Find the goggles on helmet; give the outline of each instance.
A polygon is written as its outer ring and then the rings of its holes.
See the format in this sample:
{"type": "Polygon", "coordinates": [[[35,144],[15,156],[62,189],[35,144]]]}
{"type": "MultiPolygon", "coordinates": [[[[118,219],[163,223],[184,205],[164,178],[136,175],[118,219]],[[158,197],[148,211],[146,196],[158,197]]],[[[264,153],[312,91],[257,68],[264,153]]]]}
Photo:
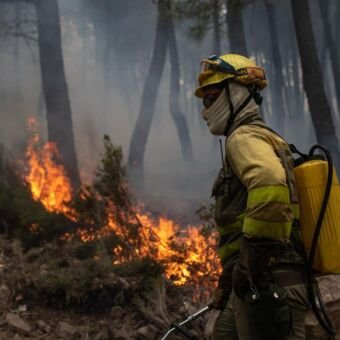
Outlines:
{"type": "Polygon", "coordinates": [[[228,73],[236,75],[239,75],[239,72],[235,70],[235,68],[230,64],[219,58],[215,55],[213,55],[207,59],[203,59],[201,62],[201,73],[210,72],[215,72],[228,73]]]}

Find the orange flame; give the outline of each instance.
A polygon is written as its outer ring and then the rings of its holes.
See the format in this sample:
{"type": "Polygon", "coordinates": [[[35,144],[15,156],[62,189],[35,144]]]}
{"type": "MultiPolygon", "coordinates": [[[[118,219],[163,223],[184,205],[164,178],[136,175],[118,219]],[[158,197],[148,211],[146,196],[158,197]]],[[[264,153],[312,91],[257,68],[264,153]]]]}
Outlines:
{"type": "Polygon", "coordinates": [[[55,161],[60,158],[56,144],[52,142],[45,143],[42,148],[40,145],[40,140],[38,132],[38,124],[34,118],[30,118],[28,124],[32,137],[29,143],[26,151],[26,155],[28,166],[28,172],[25,178],[26,181],[29,185],[33,198],[43,204],[48,211],[62,213],[70,217],[71,211],[67,204],[72,199],[72,187],[69,179],[66,175],[64,167],[55,161]]]}
{"type": "MultiPolygon", "coordinates": [[[[220,266],[216,251],[217,243],[216,233],[206,237],[201,234],[199,226],[188,226],[184,230],[175,222],[164,217],[156,219],[145,213],[139,212],[137,216],[143,227],[143,241],[136,250],[136,255],[142,257],[147,256],[151,256],[158,262],[163,264],[166,277],[178,285],[182,285],[188,283],[201,283],[203,277],[209,277],[210,284],[215,285],[220,272],[220,266]]],[[[113,219],[109,219],[109,226],[118,236],[124,236],[121,228],[115,223],[113,219]]],[[[128,260],[123,258],[123,249],[118,247],[114,249],[114,253],[119,259],[116,263],[124,262],[128,260]]]]}
{"type": "MultiPolygon", "coordinates": [[[[142,227],[139,245],[133,244],[134,257],[141,258],[149,256],[164,266],[166,277],[178,285],[188,284],[204,286],[209,292],[216,283],[220,270],[219,260],[216,253],[217,239],[215,234],[206,237],[201,234],[199,226],[188,226],[185,230],[173,221],[164,217],[156,219],[144,212],[142,208],[138,206],[136,217],[142,227]]],[[[26,153],[28,168],[28,172],[25,178],[28,183],[34,199],[41,202],[47,210],[64,214],[73,220],[77,220],[76,214],[69,208],[68,204],[72,198],[72,186],[62,165],[58,164],[54,161],[60,157],[56,145],[50,142],[41,147],[37,130],[37,122],[33,119],[29,119],[29,127],[32,132],[32,137],[28,145],[26,153]]],[[[116,235],[130,242],[127,231],[118,225],[108,211],[108,222],[99,233],[91,230],[78,230],[79,236],[85,242],[90,241],[114,231],[116,235]]],[[[124,248],[118,244],[112,251],[116,258],[114,264],[123,263],[131,259],[124,257],[124,248]]],[[[62,238],[69,239],[73,236],[67,234],[62,238]]],[[[32,232],[36,226],[32,226],[32,232]]]]}

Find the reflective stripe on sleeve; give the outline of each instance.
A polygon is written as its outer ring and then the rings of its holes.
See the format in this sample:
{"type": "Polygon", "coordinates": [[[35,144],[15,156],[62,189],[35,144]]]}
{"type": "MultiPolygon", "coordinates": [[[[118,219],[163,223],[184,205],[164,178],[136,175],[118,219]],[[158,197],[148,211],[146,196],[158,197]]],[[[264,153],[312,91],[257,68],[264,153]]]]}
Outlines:
{"type": "Polygon", "coordinates": [[[290,204],[290,198],[289,191],[288,187],[280,185],[274,186],[266,186],[252,189],[248,191],[247,207],[248,209],[259,204],[266,202],[278,202],[288,204],[290,204]]]}
{"type": "Polygon", "coordinates": [[[240,248],[240,241],[239,239],[231,243],[223,245],[223,246],[218,249],[218,253],[222,264],[223,266],[227,260],[234,254],[238,252],[240,248]]]}
{"type": "Polygon", "coordinates": [[[244,218],[245,214],[241,214],[237,216],[236,216],[234,220],[235,221],[231,223],[223,226],[217,226],[217,230],[220,236],[223,236],[229,234],[233,232],[241,231],[243,227],[244,218]]]}
{"type": "Polygon", "coordinates": [[[244,222],[243,228],[243,232],[248,234],[253,235],[260,237],[279,238],[289,238],[292,226],[292,222],[277,222],[258,220],[249,217],[245,217],[244,222]]]}

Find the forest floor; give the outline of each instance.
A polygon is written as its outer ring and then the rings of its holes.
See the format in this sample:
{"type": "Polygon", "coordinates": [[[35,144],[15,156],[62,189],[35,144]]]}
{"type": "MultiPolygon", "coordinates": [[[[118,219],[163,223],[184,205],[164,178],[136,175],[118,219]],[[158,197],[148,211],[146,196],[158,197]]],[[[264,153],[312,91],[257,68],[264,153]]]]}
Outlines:
{"type": "MultiPolygon", "coordinates": [[[[19,241],[1,238],[0,269],[0,340],[15,339],[81,339],[85,340],[134,339],[160,339],[172,321],[184,319],[187,315],[196,311],[200,308],[199,304],[191,304],[190,300],[192,293],[188,287],[176,287],[159,275],[153,263],[143,262],[122,268],[119,273],[110,271],[102,261],[93,262],[84,255],[86,245],[66,245],[50,244],[24,252],[19,241]]],[[[338,327],[340,326],[340,278],[336,276],[328,276],[319,280],[323,296],[333,319],[338,327]]],[[[211,328],[217,312],[211,312],[195,322],[191,331],[201,339],[210,339],[211,328]]],[[[307,315],[307,339],[326,339],[313,316],[307,315]]],[[[181,339],[173,335],[170,339],[181,339]]]]}
{"type": "MultiPolygon", "coordinates": [[[[74,245],[47,244],[43,247],[31,249],[25,253],[19,241],[0,238],[0,340],[16,339],[85,339],[93,340],[124,339],[159,339],[165,333],[171,322],[180,320],[199,309],[201,305],[190,303],[193,291],[187,287],[177,287],[163,277],[154,263],[146,261],[124,266],[117,272],[109,270],[104,260],[87,258],[84,254],[87,250],[86,244],[74,245]]],[[[207,317],[203,317],[195,323],[193,332],[201,339],[205,338],[207,317]]]]}

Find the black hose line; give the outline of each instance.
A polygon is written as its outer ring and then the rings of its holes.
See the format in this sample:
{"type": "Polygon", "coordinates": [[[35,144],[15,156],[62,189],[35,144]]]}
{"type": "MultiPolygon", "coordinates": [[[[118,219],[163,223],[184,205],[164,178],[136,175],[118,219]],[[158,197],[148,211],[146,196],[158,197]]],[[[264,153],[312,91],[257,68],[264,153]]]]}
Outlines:
{"type": "Polygon", "coordinates": [[[325,306],[318,286],[314,275],[313,266],[315,258],[317,245],[321,230],[323,221],[326,211],[330,196],[333,179],[333,161],[330,153],[325,147],[318,145],[314,145],[311,149],[308,156],[312,159],[316,150],[322,150],[326,157],[328,165],[328,174],[326,187],[319,215],[315,229],[312,241],[307,264],[308,270],[307,274],[308,286],[309,299],[316,317],[323,329],[329,334],[331,339],[335,336],[336,332],[335,328],[325,310],[325,306]]]}

